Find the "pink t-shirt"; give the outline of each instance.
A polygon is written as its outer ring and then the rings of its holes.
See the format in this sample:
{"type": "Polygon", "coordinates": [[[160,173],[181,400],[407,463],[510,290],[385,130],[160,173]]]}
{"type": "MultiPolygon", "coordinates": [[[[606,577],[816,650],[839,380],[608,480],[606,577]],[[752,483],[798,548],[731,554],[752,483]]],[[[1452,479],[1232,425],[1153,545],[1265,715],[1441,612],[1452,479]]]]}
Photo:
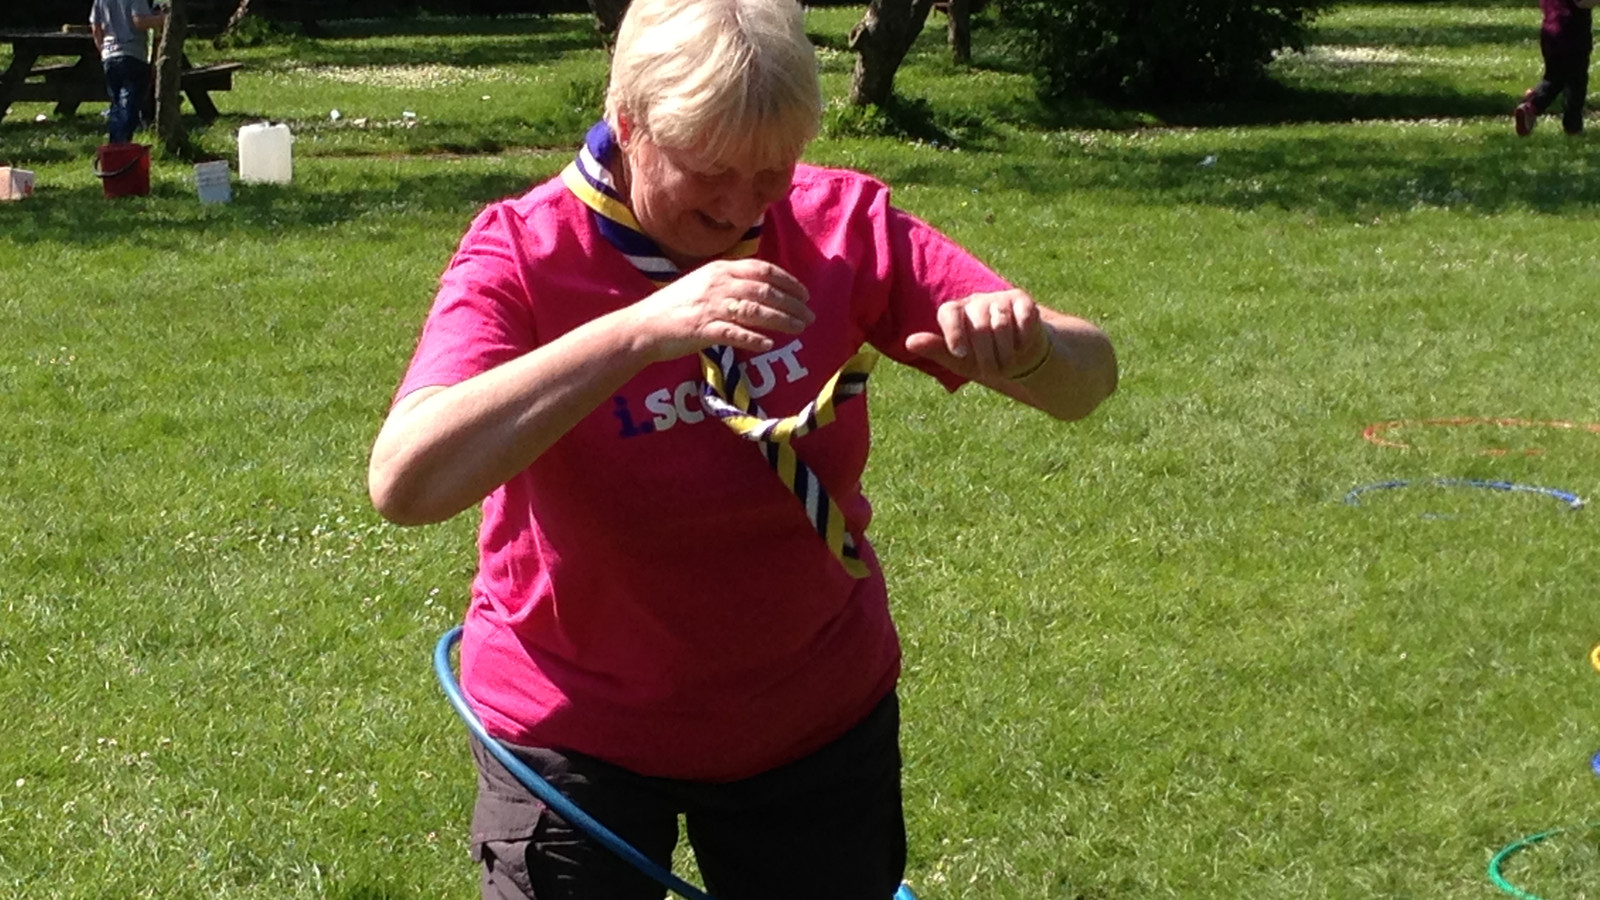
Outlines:
{"type": "MultiPolygon", "coordinates": [[[[702,411],[698,401],[699,362],[690,356],[646,368],[483,503],[479,568],[466,618],[462,655],[462,686],[492,735],[513,743],[580,751],[646,775],[713,781],[743,778],[804,756],[843,734],[895,686],[900,658],[882,574],[869,546],[863,548],[871,577],[854,580],[835,559],[759,449],[702,411]]],[[[941,302],[1008,286],[996,274],[927,224],[891,207],[886,186],[858,173],[800,166],[788,198],[768,210],[758,253],[807,285],[817,320],[799,335],[776,335],[776,349],[742,361],[752,392],[770,416],[799,410],[862,344],[933,374],[953,391],[962,379],[906,353],[906,335],[937,330],[935,311],[941,302]]],[[[507,362],[600,315],[632,305],[655,287],[593,228],[589,210],[554,178],[518,198],[491,205],[473,223],[448,269],[397,397],[424,386],[454,384],[507,362]]],[[[866,396],[839,405],[837,421],[796,440],[794,448],[827,488],[859,538],[872,515],[859,483],[870,446],[866,396]]]]}

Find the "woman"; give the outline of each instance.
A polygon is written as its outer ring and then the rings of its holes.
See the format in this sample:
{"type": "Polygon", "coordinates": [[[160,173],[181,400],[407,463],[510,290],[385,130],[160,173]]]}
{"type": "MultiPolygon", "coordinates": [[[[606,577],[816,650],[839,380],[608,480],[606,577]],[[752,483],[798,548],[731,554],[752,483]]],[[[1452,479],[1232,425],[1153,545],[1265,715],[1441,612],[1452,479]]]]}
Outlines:
{"type": "MultiPolygon", "coordinates": [[[[707,888],[717,898],[890,898],[905,868],[895,687],[900,658],[881,572],[864,533],[871,510],[859,487],[868,447],[863,343],[954,388],[971,379],[1064,420],[1085,416],[1115,388],[1115,362],[1109,342],[1092,324],[1042,307],[929,226],[891,207],[887,188],[864,175],[796,164],[818,127],[821,105],[815,59],[794,0],[634,0],[617,38],[605,117],[564,174],[481,213],[452,259],[395,403],[373,449],[368,483],[376,508],[397,523],[441,522],[481,500],[480,564],[464,628],[461,683],[487,728],[594,816],[651,857],[668,862],[682,814],[707,888]]],[[[479,779],[472,837],[486,898],[659,898],[663,891],[549,814],[478,746],[479,779]]]]}

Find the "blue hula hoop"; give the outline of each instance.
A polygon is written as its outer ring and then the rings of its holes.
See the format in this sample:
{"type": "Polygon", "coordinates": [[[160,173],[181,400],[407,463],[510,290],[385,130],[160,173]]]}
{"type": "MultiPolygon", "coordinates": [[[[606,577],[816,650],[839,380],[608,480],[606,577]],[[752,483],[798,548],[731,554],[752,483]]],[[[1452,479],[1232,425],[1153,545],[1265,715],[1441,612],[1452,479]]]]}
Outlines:
{"type": "Polygon", "coordinates": [[[1574,493],[1547,487],[1520,484],[1506,481],[1454,478],[1435,478],[1422,480],[1399,479],[1375,483],[1354,488],[1345,495],[1344,500],[1349,505],[1358,506],[1361,494],[1371,491],[1401,488],[1419,484],[1449,487],[1468,487],[1510,492],[1533,493],[1551,497],[1565,503],[1569,509],[1575,511],[1584,507],[1585,501],[1574,493]]]}
{"type": "MultiPolygon", "coordinates": [[[[688,900],[714,900],[709,895],[683,880],[642,853],[585,812],[489,734],[466,700],[456,680],[451,662],[451,649],[460,641],[463,629],[458,625],[444,634],[436,645],[433,656],[435,674],[449,702],[470,733],[525,787],[559,816],[671,891],[688,900]]],[[[894,900],[918,900],[908,886],[903,884],[897,890],[894,900]]]]}

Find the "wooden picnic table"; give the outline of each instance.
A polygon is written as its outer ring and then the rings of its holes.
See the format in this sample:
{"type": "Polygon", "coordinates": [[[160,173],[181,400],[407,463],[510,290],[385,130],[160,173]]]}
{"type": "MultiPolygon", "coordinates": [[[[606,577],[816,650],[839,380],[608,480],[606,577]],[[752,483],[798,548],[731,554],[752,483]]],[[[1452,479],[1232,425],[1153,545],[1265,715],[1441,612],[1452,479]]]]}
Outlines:
{"type": "MultiPolygon", "coordinates": [[[[0,32],[0,43],[10,44],[13,52],[11,64],[0,76],[0,121],[4,118],[14,101],[55,102],[55,114],[73,115],[81,103],[108,103],[110,99],[98,48],[91,35],[84,31],[63,30],[54,32],[0,32]],[[73,60],[69,62],[48,62],[63,58],[73,60]]],[[[200,116],[206,119],[216,118],[218,111],[210,96],[210,92],[231,90],[233,73],[243,64],[228,62],[195,67],[185,54],[181,61],[180,89],[200,116]]]]}

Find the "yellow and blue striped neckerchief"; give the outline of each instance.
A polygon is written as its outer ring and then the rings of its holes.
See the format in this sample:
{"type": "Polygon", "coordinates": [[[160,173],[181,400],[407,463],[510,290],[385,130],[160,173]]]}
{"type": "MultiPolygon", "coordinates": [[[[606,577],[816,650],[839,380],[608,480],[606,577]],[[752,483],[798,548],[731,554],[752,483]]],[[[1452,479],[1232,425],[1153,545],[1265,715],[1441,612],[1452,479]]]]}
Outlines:
{"type": "MultiPolygon", "coordinates": [[[[877,354],[867,351],[852,357],[824,386],[818,397],[794,415],[778,419],[768,418],[750,392],[731,347],[716,344],[701,351],[703,383],[701,399],[706,410],[742,437],[759,443],[769,464],[801,503],[812,525],[849,574],[860,579],[869,574],[856,537],[846,529],[843,513],[792,447],[791,440],[834,421],[835,405],[863,394],[877,354]]],[[[564,183],[591,211],[592,219],[601,235],[658,287],[677,279],[681,271],[642,230],[608,170],[618,148],[609,124],[602,120],[591,128],[574,161],[561,174],[564,183]]],[[[759,246],[762,224],[758,221],[723,258],[753,257],[759,246]]]]}

